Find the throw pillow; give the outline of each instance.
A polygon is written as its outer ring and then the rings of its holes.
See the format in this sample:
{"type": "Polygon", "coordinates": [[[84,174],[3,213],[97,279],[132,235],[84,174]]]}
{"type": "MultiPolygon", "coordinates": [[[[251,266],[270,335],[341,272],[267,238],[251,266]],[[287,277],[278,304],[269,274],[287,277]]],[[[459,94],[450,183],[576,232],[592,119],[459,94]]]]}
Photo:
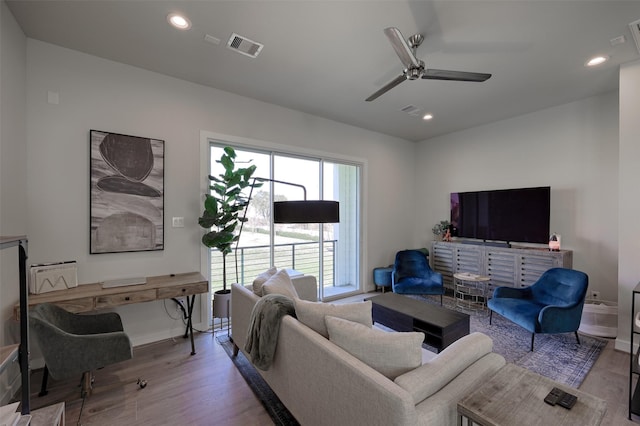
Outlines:
{"type": "Polygon", "coordinates": [[[392,380],[401,375],[420,366],[422,359],[422,343],[424,339],[424,332],[387,332],[367,327],[361,324],[334,317],[328,316],[325,318],[330,340],[349,353],[385,376],[392,380]]]}
{"type": "Polygon", "coordinates": [[[288,297],[294,300],[298,299],[299,297],[296,290],[291,281],[291,280],[285,269],[281,269],[267,280],[262,287],[262,295],[273,294],[280,294],[288,297]]]}
{"type": "Polygon", "coordinates": [[[372,317],[372,301],[341,304],[335,304],[305,301],[300,299],[295,301],[296,316],[300,322],[312,329],[326,338],[330,338],[325,321],[325,316],[331,316],[336,317],[359,323],[371,328],[373,324],[372,317]]]}
{"type": "Polygon", "coordinates": [[[252,285],[254,293],[258,296],[262,297],[262,287],[265,282],[274,275],[278,272],[276,267],[272,267],[258,275],[254,280],[252,285]]]}

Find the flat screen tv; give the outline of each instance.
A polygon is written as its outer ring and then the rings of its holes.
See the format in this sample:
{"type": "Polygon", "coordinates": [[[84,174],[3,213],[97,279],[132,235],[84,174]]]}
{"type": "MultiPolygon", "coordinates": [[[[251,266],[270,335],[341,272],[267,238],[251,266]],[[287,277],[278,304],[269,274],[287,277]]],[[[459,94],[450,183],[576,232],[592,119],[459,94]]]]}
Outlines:
{"type": "Polygon", "coordinates": [[[451,214],[452,236],[490,241],[538,243],[548,243],[549,236],[550,210],[550,187],[527,188],[451,193],[451,214]]]}

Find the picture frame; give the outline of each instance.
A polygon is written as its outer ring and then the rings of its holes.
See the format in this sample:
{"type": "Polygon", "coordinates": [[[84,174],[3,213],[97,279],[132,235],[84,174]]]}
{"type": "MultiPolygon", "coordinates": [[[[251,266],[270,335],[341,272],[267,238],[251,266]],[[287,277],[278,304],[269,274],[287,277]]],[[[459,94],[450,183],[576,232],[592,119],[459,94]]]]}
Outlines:
{"type": "Polygon", "coordinates": [[[164,140],[155,139],[96,130],[90,130],[90,254],[149,251],[164,250],[164,140]]]}

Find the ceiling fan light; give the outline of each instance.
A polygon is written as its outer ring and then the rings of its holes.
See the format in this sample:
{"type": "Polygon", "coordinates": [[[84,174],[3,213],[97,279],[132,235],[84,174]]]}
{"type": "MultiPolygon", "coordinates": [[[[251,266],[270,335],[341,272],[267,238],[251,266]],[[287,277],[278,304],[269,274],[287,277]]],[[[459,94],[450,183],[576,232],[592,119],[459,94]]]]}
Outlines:
{"type": "Polygon", "coordinates": [[[606,55],[599,55],[589,59],[585,64],[585,66],[590,67],[592,67],[600,65],[607,61],[610,57],[606,55]]]}
{"type": "Polygon", "coordinates": [[[429,113],[428,113],[423,116],[423,120],[428,121],[433,119],[433,115],[429,113]]]}
{"type": "Polygon", "coordinates": [[[170,24],[176,28],[183,30],[187,30],[191,27],[191,23],[190,20],[183,16],[179,14],[175,13],[172,13],[167,16],[167,20],[170,24]]]}

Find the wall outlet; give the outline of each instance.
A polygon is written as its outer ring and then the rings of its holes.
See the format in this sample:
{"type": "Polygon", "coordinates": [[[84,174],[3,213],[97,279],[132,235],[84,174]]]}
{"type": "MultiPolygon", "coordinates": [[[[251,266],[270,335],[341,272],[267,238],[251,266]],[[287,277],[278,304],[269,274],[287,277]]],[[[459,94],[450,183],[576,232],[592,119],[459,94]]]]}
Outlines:
{"type": "Polygon", "coordinates": [[[592,299],[599,299],[600,297],[600,292],[598,291],[591,291],[590,294],[592,299]]]}

